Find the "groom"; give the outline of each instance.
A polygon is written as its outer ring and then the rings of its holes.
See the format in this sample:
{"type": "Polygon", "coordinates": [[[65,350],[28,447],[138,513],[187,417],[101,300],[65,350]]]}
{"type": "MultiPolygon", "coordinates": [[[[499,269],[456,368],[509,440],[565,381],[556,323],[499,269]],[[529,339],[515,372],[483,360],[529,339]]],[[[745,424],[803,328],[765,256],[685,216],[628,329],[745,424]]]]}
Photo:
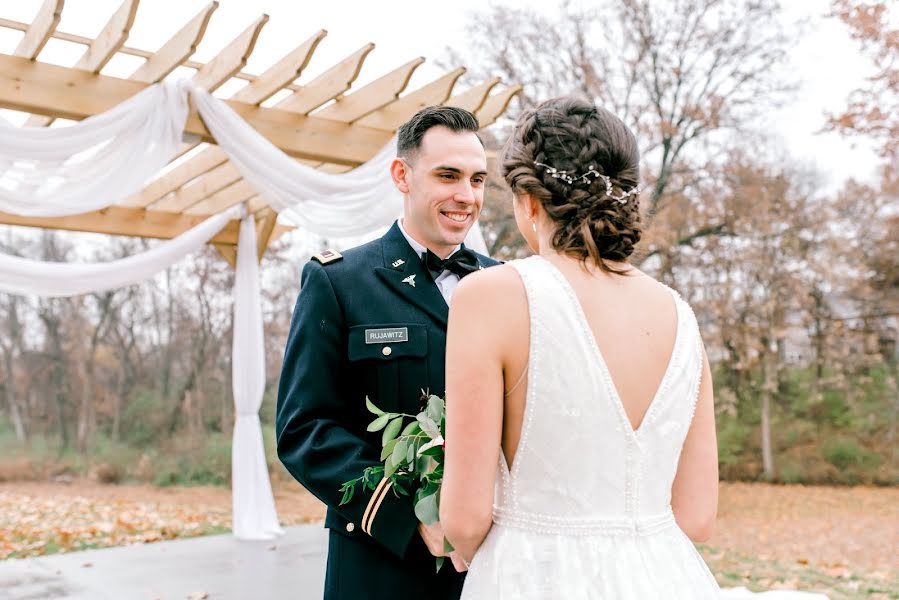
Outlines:
{"type": "MultiPolygon", "coordinates": [[[[476,133],[479,125],[473,113],[453,107],[427,107],[398,130],[397,157],[391,165],[391,177],[404,198],[404,214],[382,238],[345,252],[325,251],[306,264],[286,346],[278,398],[276,426],[278,456],[293,476],[328,506],[325,525],[330,531],[324,599],[456,599],[461,593],[463,578],[448,562],[436,573],[434,556],[443,554],[443,532],[439,525],[424,526],[417,521],[410,496],[397,495],[385,479],[371,492],[358,490],[350,502],[341,506],[340,484],[360,476],[366,467],[380,464],[381,433],[365,431],[373,416],[365,407],[366,396],[384,411],[416,414],[421,408],[422,390],[442,396],[445,385],[444,364],[448,305],[460,277],[498,263],[461,245],[482,207],[487,167],[485,150],[476,133]]],[[[461,561],[452,554],[453,564],[461,566],[461,561]]]]}

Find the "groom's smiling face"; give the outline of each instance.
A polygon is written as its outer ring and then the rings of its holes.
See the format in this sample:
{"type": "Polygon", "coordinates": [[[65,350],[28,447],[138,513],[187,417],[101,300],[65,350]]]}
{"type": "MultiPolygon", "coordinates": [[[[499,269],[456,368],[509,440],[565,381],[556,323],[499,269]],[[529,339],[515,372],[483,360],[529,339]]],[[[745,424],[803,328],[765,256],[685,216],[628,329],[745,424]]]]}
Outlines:
{"type": "Polygon", "coordinates": [[[463,242],[468,232],[479,216],[483,202],[487,168],[486,152],[474,132],[455,132],[444,126],[435,126],[426,132],[418,149],[410,156],[396,159],[392,167],[392,174],[399,190],[404,193],[404,228],[409,235],[441,257],[445,257],[457,246],[463,242]]]}

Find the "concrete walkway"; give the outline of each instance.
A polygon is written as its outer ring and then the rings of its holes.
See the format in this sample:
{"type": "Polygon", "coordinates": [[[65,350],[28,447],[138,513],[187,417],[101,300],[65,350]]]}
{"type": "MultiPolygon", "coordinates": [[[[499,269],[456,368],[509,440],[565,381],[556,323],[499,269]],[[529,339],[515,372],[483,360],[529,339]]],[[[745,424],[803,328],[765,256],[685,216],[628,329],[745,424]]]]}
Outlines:
{"type": "Polygon", "coordinates": [[[0,600],[185,600],[189,598],[207,598],[211,600],[315,600],[322,597],[327,535],[321,524],[288,527],[285,535],[271,542],[241,542],[234,539],[230,534],[22,559],[0,561],[0,600]],[[192,595],[204,591],[208,596],[192,595]]]}

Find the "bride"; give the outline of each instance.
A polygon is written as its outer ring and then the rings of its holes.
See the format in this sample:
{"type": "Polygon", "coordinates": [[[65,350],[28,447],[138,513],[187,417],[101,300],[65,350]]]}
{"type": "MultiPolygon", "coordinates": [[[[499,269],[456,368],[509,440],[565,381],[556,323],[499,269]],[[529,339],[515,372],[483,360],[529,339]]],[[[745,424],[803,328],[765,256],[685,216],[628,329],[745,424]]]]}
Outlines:
{"type": "Polygon", "coordinates": [[[717,452],[711,375],[696,319],[689,305],[678,294],[627,263],[641,234],[637,187],[639,154],[633,133],[614,115],[582,100],[560,97],[523,113],[504,151],[501,170],[514,193],[515,221],[535,256],[471,275],[459,283],[450,310],[447,347],[446,461],[439,516],[446,536],[469,568],[462,600],[543,598],[639,600],[720,598],[722,592],[692,543],[709,539],[716,517],[718,494],[717,452]]]}

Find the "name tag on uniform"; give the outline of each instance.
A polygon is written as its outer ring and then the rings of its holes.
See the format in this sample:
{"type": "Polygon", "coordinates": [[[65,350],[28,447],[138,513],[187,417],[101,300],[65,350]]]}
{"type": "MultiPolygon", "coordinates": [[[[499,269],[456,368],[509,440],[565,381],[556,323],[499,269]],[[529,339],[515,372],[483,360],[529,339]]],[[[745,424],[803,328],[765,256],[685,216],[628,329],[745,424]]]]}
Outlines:
{"type": "Polygon", "coordinates": [[[408,327],[402,327],[400,328],[365,329],[365,344],[371,344],[409,342],[408,327]]]}

